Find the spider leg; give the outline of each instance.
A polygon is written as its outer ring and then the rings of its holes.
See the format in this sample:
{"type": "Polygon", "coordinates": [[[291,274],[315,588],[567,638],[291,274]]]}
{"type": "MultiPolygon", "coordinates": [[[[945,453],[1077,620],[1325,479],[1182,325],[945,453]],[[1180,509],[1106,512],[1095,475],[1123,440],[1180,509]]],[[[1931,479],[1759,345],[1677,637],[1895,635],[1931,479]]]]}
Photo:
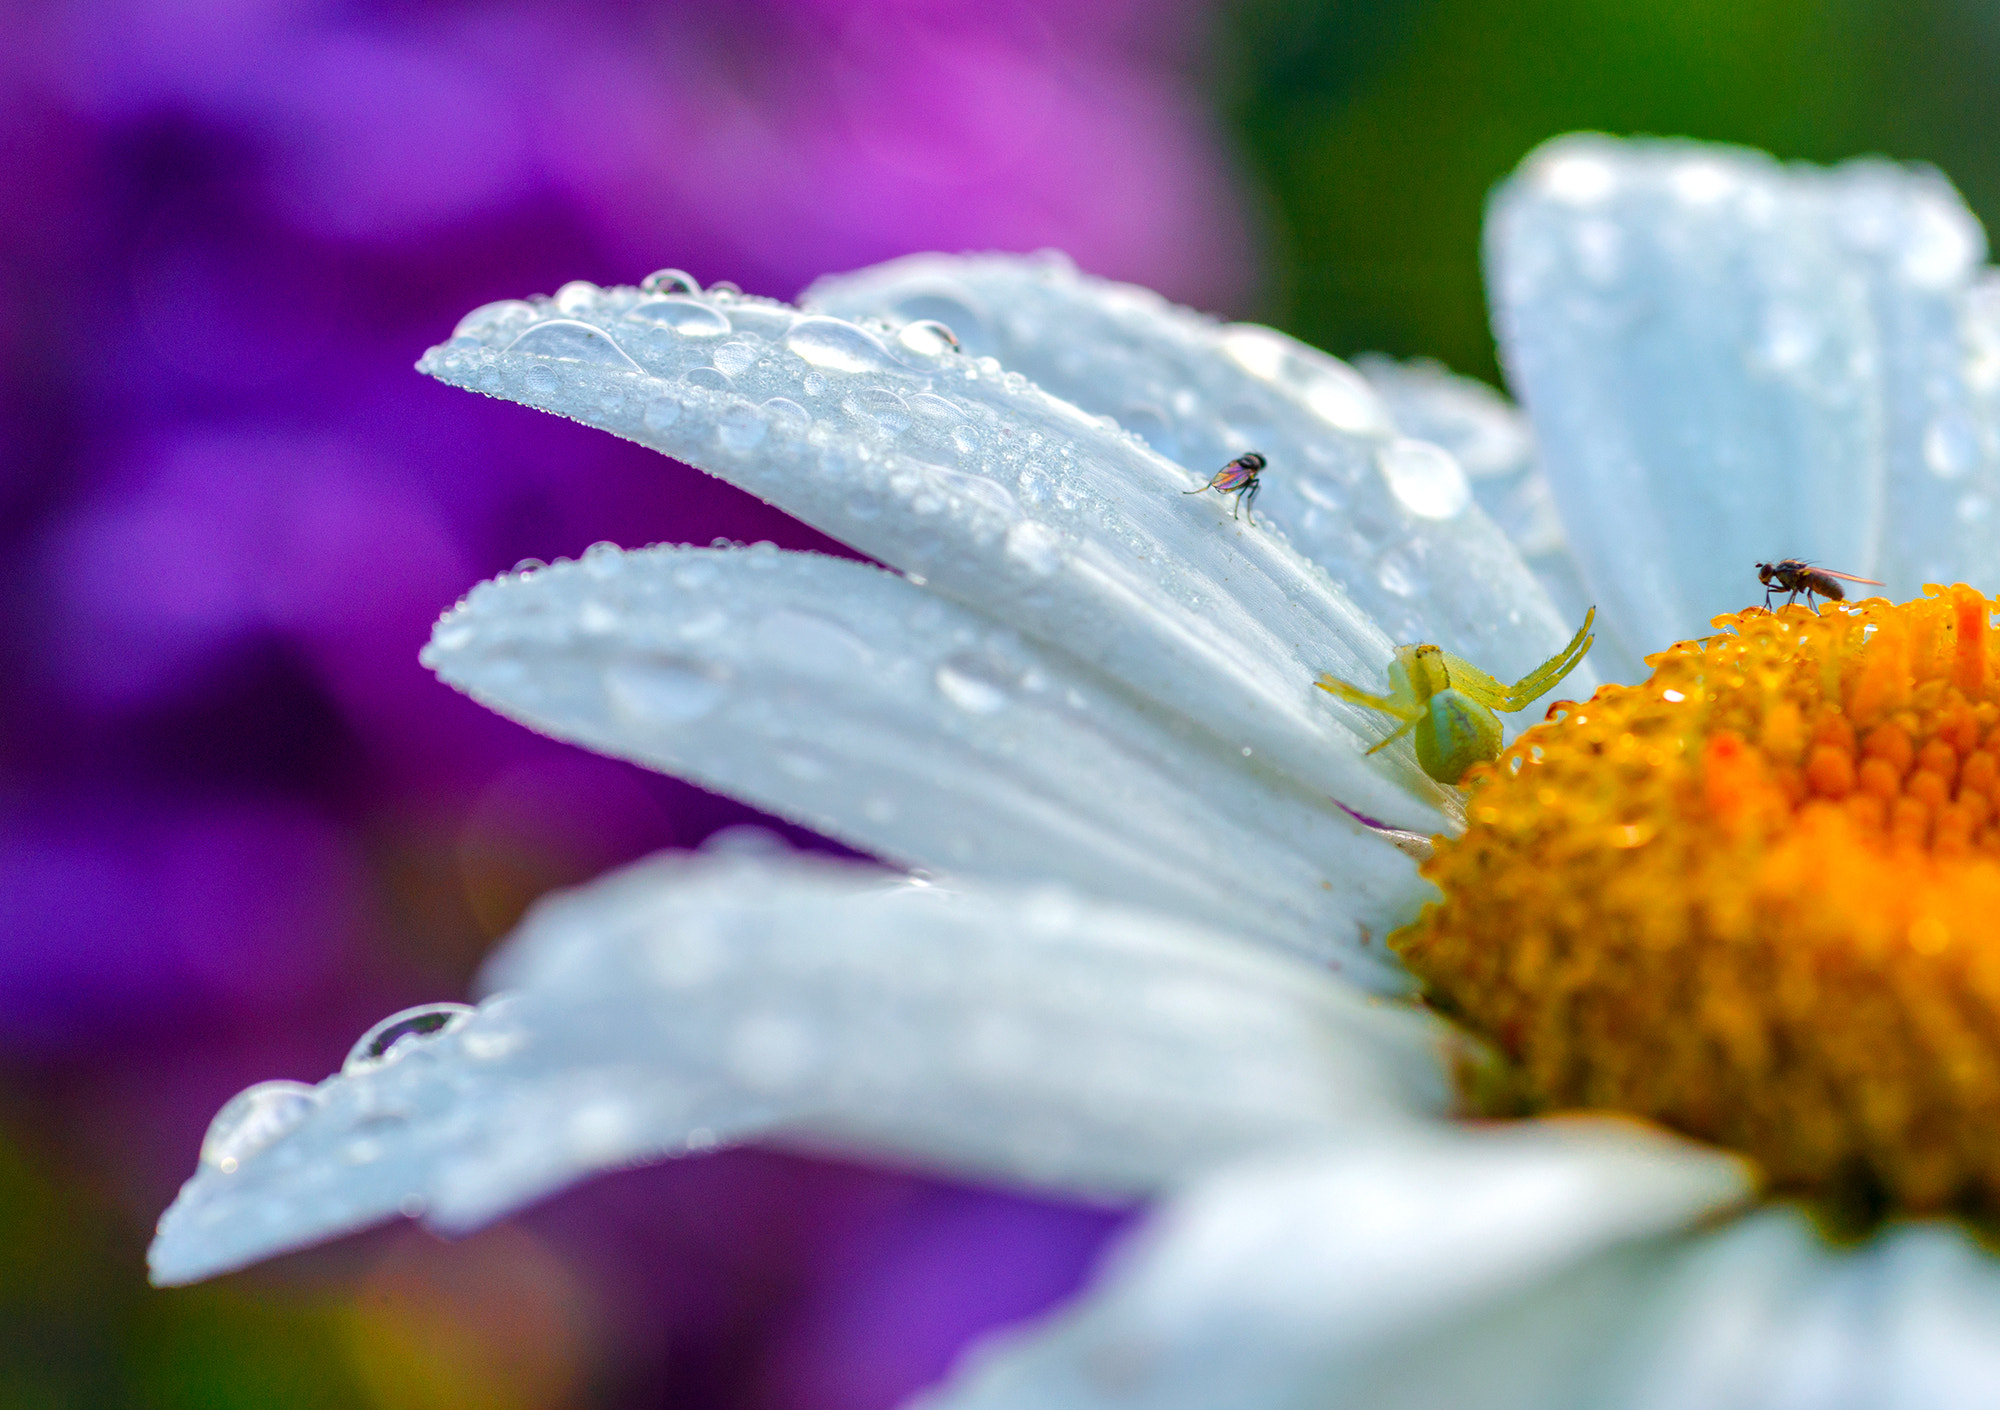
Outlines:
{"type": "Polygon", "coordinates": [[[1382,750],[1413,730],[1424,716],[1420,714],[1405,721],[1389,734],[1365,752],[1368,756],[1382,750]]]}
{"type": "Polygon", "coordinates": [[[1595,610],[1593,606],[1576,634],[1562,650],[1506,690],[1505,702],[1491,707],[1509,712],[1518,711],[1552,688],[1579,664],[1594,642],[1594,636],[1591,632],[1595,610]]]}
{"type": "Polygon", "coordinates": [[[1322,674],[1315,683],[1317,687],[1341,699],[1386,713],[1400,720],[1414,720],[1418,715],[1408,704],[1391,696],[1379,696],[1361,690],[1329,674],[1322,674]]]}

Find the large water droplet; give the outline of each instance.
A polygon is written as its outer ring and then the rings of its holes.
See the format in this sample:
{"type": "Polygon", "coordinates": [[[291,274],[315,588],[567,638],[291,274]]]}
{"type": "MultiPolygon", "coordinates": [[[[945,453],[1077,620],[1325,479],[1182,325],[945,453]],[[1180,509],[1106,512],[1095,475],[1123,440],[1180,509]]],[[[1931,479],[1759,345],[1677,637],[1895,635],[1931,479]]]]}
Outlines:
{"type": "Polygon", "coordinates": [[[760,655],[802,672],[834,677],[857,678],[874,667],[874,656],[863,640],[847,626],[820,615],[783,607],[763,616],[754,629],[754,644],[760,655]]]}
{"type": "Polygon", "coordinates": [[[885,370],[890,364],[886,348],[870,333],[845,321],[824,317],[809,317],[799,321],[786,336],[785,345],[791,351],[813,365],[833,370],[854,373],[885,370]]]}
{"type": "Polygon", "coordinates": [[[733,385],[726,375],[714,367],[697,367],[686,373],[681,380],[687,386],[725,392],[732,390],[733,385]]]}
{"type": "Polygon", "coordinates": [[[1024,520],[1012,527],[1006,535],[1004,549],[1006,556],[1035,577],[1049,577],[1061,567],[1063,553],[1062,539],[1055,531],[1036,521],[1024,520]]]}
{"type": "Polygon", "coordinates": [[[645,277],[640,286],[642,292],[650,294],[697,294],[701,292],[698,282],[683,270],[669,267],[657,270],[645,277]]]}
{"type": "Polygon", "coordinates": [[[732,325],[728,317],[719,311],[692,299],[675,297],[661,297],[641,301],[630,310],[628,317],[653,323],[669,328],[686,337],[705,338],[720,336],[731,332],[732,325]]]}
{"type": "Polygon", "coordinates": [[[542,395],[552,395],[561,387],[561,380],[555,370],[547,366],[537,365],[528,369],[525,379],[526,385],[531,392],[542,395]]]}
{"type": "Polygon", "coordinates": [[[1236,363],[1257,378],[1291,392],[1332,425],[1351,434],[1374,436],[1389,434],[1393,426],[1385,405],[1362,377],[1346,364],[1261,325],[1237,324],[1223,330],[1222,349],[1236,363]]]}
{"type": "Polygon", "coordinates": [[[739,376],[756,362],[758,351],[755,345],[743,342],[733,342],[716,347],[709,360],[715,368],[733,379],[739,376]]]}
{"type": "Polygon", "coordinates": [[[603,331],[589,324],[573,320],[551,320],[526,330],[507,347],[507,353],[524,353],[544,357],[638,371],[638,365],[603,331]]]}
{"type": "Polygon", "coordinates": [[[1015,683],[1014,674],[999,663],[974,653],[959,653],[950,657],[935,669],[934,680],[939,692],[954,705],[970,714],[987,715],[1003,709],[1009,702],[1008,688],[1015,683]]]}
{"type": "Polygon", "coordinates": [[[1981,458],[1979,429],[1963,411],[1951,410],[1941,414],[1930,423],[1923,436],[1922,449],[1925,465],[1937,477],[1948,480],[1958,479],[1977,467],[1981,458]]]}
{"type": "Polygon", "coordinates": [[[662,397],[653,399],[645,407],[642,419],[646,429],[655,432],[664,432],[677,423],[683,412],[679,402],[672,398],[662,397]]]}
{"type": "Polygon", "coordinates": [[[1416,516],[1431,519],[1448,519],[1462,512],[1471,501],[1470,485],[1456,461],[1445,449],[1429,442],[1401,437],[1379,448],[1375,461],[1398,501],[1416,516]]]}
{"type": "Polygon", "coordinates": [[[416,1006],[391,1015],[367,1030],[353,1046],[342,1066],[342,1074],[351,1075],[372,1070],[395,1060],[414,1047],[444,1034],[465,1021],[474,1011],[469,1005],[445,1002],[416,1006]]]}
{"type": "Polygon", "coordinates": [[[724,696],[723,684],[717,674],[700,663],[655,660],[621,662],[606,669],[603,682],[611,708],[627,720],[642,725],[674,725],[690,722],[711,712],[724,696]]]}
{"type": "Polygon", "coordinates": [[[897,341],[904,349],[926,356],[940,356],[961,351],[961,344],[952,329],[942,322],[927,319],[908,323],[898,332],[897,341]]]}
{"type": "Polygon", "coordinates": [[[497,333],[510,326],[525,323],[535,316],[534,306],[522,300],[508,299],[487,304],[473,310],[464,316],[455,327],[453,337],[497,333]]]}
{"type": "Polygon", "coordinates": [[[317,1107],[321,1099],[316,1089],[298,1082],[279,1080],[259,1082],[234,1096],[215,1114],[200,1148],[200,1161],[227,1174],[236,1172],[241,1163],[295,1129],[317,1107]]]}
{"type": "Polygon", "coordinates": [[[562,312],[574,314],[587,311],[597,304],[600,293],[599,287],[590,281],[574,280],[561,286],[555,296],[555,304],[562,312]]]}
{"type": "Polygon", "coordinates": [[[768,432],[768,424],[758,407],[743,403],[732,407],[722,415],[717,424],[718,439],[726,449],[741,452],[752,450],[764,441],[768,432]]]}

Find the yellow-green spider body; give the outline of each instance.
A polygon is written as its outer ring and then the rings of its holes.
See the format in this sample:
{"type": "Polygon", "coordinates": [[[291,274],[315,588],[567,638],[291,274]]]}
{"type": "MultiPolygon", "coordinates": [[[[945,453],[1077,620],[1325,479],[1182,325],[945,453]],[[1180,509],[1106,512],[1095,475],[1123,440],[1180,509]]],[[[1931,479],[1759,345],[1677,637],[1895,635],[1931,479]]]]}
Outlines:
{"type": "Polygon", "coordinates": [[[1390,694],[1374,695],[1329,675],[1322,675],[1316,684],[1339,698],[1379,710],[1403,722],[1367,752],[1374,753],[1410,733],[1419,763],[1430,778],[1455,785],[1474,764],[1496,759],[1502,750],[1502,728],[1495,711],[1517,712],[1553,688],[1583,659],[1593,642],[1594,606],[1575,635],[1562,650],[1510,686],[1433,644],[1399,646],[1388,670],[1390,694]]]}

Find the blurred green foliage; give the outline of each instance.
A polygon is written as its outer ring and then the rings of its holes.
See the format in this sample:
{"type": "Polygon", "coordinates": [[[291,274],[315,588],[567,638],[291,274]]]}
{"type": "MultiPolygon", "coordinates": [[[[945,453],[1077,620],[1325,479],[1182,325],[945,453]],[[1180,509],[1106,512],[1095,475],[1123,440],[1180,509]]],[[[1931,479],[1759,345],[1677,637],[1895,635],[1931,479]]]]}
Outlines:
{"type": "Polygon", "coordinates": [[[2000,99],[2000,9],[1968,0],[1436,0],[1227,0],[1216,16],[1223,107],[1265,200],[1272,237],[1264,318],[1338,354],[1368,349],[1438,357],[1459,370],[1497,380],[1477,257],[1485,195],[1538,142],[1579,129],[1684,136],[1741,143],[1793,158],[1826,162],[1872,152],[1942,167],[1989,226],[2000,213],[2000,159],[1986,133],[2000,99]]]}
{"type": "Polygon", "coordinates": [[[349,1373],[335,1307],[322,1301],[256,1294],[226,1287],[157,1293],[145,1285],[140,1232],[93,1199],[91,1190],[63,1182],[56,1162],[27,1146],[0,1122],[0,1410],[364,1410],[368,1405],[349,1373]]]}

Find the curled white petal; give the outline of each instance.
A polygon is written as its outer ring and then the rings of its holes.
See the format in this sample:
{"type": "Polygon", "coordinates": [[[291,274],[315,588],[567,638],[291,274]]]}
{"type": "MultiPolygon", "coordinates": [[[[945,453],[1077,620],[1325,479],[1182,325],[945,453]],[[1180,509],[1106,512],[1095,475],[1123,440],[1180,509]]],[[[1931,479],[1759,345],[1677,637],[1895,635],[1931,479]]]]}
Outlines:
{"type": "Polygon", "coordinates": [[[384,1063],[361,1064],[323,1082],[281,1132],[224,1168],[204,1164],[164,1216],[149,1258],[156,1282],[183,1283],[405,1213],[450,1231],[471,1228],[596,1171],[755,1135],[901,1156],[921,1163],[1108,1196],[1152,1190],[1249,1151],[1378,1129],[1447,1107],[1450,1031],[1417,1010],[1374,1003],[1309,964],[1258,951],[1169,918],[1086,903],[1056,891],[958,891],[885,883],[882,873],[825,864],[663,856],[539,904],[490,969],[503,993],[384,1063]]]}
{"type": "Polygon", "coordinates": [[[1114,1263],[1100,1287],[1046,1325],[978,1355],[956,1384],[927,1403],[939,1407],[1178,1410],[1225,1405],[1251,1410],[1313,1404],[1418,1406],[1461,1402],[1362,1398],[1375,1358],[1437,1325],[1508,1302],[1552,1276],[1620,1244],[1673,1230],[1746,1199],[1751,1183],[1743,1162],[1624,1122],[1519,1123],[1476,1133],[1440,1129],[1321,1155],[1273,1156],[1224,1172],[1168,1205],[1114,1263]]]}
{"type": "MultiPolygon", "coordinates": [[[[970,352],[984,352],[1089,412],[1109,416],[1202,480],[1239,454],[1256,449],[1269,459],[1253,513],[1321,568],[1398,643],[1436,642],[1508,678],[1524,674],[1564,646],[1581,617],[1558,613],[1489,518],[1474,504],[1471,485],[1454,457],[1395,421],[1369,382],[1342,361],[1267,327],[1218,323],[1133,286],[1092,278],[1049,258],[919,255],[815,283],[805,300],[845,316],[940,320],[953,328],[970,352]]],[[[1587,666],[1564,688],[1586,696],[1597,682],[1587,666]]]]}
{"type": "Polygon", "coordinates": [[[703,782],[901,863],[996,881],[1056,883],[1284,945],[1388,982],[1404,978],[1378,944],[1428,893],[1405,856],[1337,810],[1172,714],[1147,709],[1087,666],[892,573],[818,555],[657,548],[628,554],[602,545],[581,560],[485,584],[440,622],[424,658],[443,678],[508,716],[563,738],[703,782]]]}
{"type": "Polygon", "coordinates": [[[471,325],[419,364],[440,379],[567,415],[679,457],[722,476],[986,614],[1072,653],[1146,697],[1199,722],[1304,784],[1395,825],[1430,832],[1450,798],[1420,772],[1406,747],[1363,760],[1381,725],[1371,711],[1337,704],[1312,684],[1322,671],[1360,682],[1382,679],[1394,644],[1349,598],[1281,539],[1232,521],[1216,497],[1185,497],[1189,476],[1140,442],[987,359],[908,343],[886,330],[746,298],[650,298],[615,288],[581,311],[541,308],[525,332],[517,319],[471,325]],[[589,353],[569,324],[592,326],[640,371],[589,353]],[[689,331],[690,309],[726,322],[729,332],[689,331]],[[558,323],[561,341],[530,346],[536,328],[558,323]]]}

